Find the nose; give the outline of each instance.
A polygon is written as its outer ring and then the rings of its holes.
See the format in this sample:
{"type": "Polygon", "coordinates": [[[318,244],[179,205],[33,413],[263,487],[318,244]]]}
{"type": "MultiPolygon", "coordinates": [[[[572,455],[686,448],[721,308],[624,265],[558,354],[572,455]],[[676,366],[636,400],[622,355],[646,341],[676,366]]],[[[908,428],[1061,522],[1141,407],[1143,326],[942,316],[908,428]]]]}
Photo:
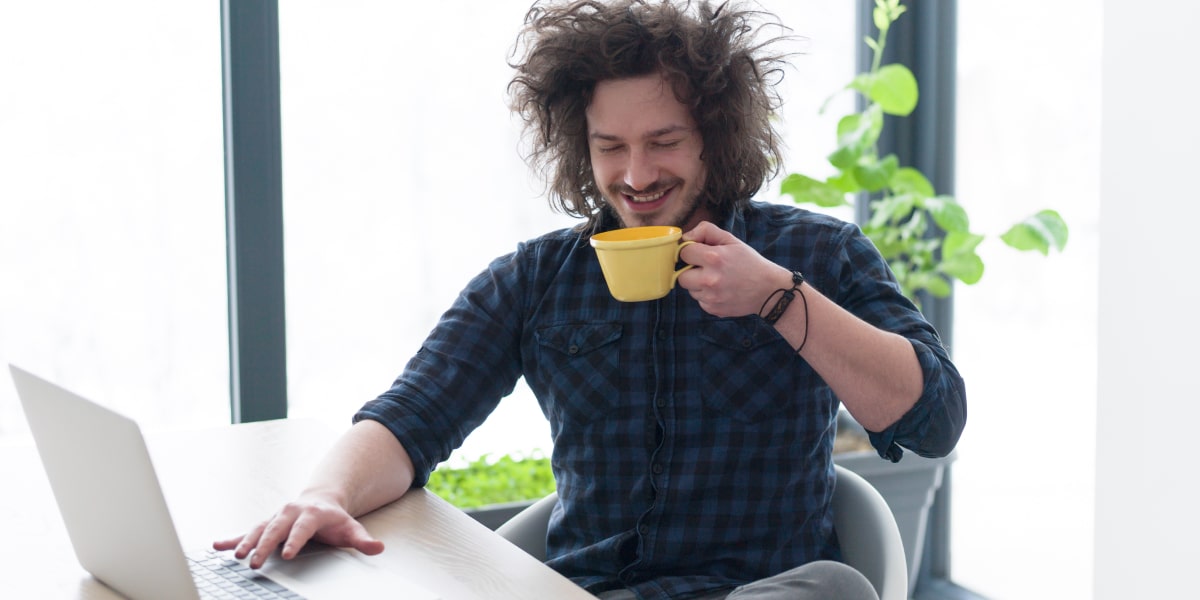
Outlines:
{"type": "Polygon", "coordinates": [[[646,151],[634,150],[629,153],[629,161],[625,170],[624,183],[635,191],[643,191],[654,184],[659,179],[659,170],[652,158],[646,151]]]}

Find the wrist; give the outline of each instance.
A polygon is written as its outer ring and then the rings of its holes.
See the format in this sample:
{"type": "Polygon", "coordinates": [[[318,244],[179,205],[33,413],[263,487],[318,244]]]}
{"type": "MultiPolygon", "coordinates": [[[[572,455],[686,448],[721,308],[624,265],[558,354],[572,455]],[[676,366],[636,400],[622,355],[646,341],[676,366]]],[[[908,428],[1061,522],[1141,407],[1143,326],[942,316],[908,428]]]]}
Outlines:
{"type": "Polygon", "coordinates": [[[798,347],[794,348],[796,353],[800,353],[806,344],[808,336],[808,303],[802,288],[806,283],[805,279],[799,271],[790,271],[790,288],[779,288],[768,297],[759,313],[767,324],[775,326],[788,308],[798,296],[803,309],[803,336],[798,347]],[[764,314],[763,310],[775,300],[770,310],[764,314]]]}
{"type": "Polygon", "coordinates": [[[798,271],[791,271],[788,275],[789,279],[785,287],[778,288],[765,300],[758,314],[769,324],[774,325],[783,315],[805,282],[803,275],[798,271]],[[769,304],[771,307],[769,311],[763,312],[769,304]]]}

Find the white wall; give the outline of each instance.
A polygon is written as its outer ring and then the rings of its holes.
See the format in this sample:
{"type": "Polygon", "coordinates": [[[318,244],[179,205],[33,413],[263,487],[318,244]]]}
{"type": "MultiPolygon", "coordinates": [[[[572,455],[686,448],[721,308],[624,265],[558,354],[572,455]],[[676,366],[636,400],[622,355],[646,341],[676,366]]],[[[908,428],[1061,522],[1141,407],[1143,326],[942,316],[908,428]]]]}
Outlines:
{"type": "MultiPolygon", "coordinates": [[[[1105,1],[1103,50],[1098,390],[1096,467],[1095,598],[1177,598],[1186,591],[1195,595],[1196,540],[1200,538],[1200,520],[1197,515],[1194,427],[1200,419],[1200,397],[1193,379],[1197,370],[1194,342],[1200,335],[1200,324],[1194,316],[1200,300],[1196,278],[1194,225],[1200,220],[1200,195],[1192,179],[1200,162],[1200,121],[1197,117],[1194,53],[1195,26],[1200,22],[1200,4],[1185,0],[1105,1]]],[[[1063,102],[1081,102],[1089,99],[1063,98],[1063,102]]]]}
{"type": "Polygon", "coordinates": [[[1086,600],[1092,598],[1092,574],[1098,268],[1101,15],[1094,0],[1008,0],[1000,11],[997,3],[959,1],[956,197],[970,213],[972,229],[990,237],[979,247],[987,269],[979,284],[955,286],[953,356],[968,389],[968,418],[953,471],[951,523],[952,579],[989,599],[1086,600]],[[1071,228],[1066,251],[1048,256],[1008,249],[997,237],[1010,225],[1045,207],[1059,211],[1071,228]]]}

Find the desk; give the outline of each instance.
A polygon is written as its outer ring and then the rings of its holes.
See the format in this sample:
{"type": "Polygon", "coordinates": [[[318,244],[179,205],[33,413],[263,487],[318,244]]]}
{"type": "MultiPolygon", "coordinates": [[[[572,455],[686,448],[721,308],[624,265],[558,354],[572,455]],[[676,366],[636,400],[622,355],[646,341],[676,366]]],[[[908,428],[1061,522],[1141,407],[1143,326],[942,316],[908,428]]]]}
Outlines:
{"type": "MultiPolygon", "coordinates": [[[[337,432],[310,420],[283,420],[196,431],[146,433],[147,443],[184,548],[208,547],[214,539],[236,535],[277,510],[301,489],[314,465],[336,439],[337,432]]],[[[422,489],[411,491],[401,499],[363,517],[365,527],[386,544],[385,552],[367,559],[411,579],[449,599],[594,598],[586,592],[435,495],[422,489]]],[[[58,598],[113,599],[119,596],[92,578],[77,562],[32,441],[0,447],[0,530],[5,538],[0,545],[0,596],[12,598],[58,598]]]]}

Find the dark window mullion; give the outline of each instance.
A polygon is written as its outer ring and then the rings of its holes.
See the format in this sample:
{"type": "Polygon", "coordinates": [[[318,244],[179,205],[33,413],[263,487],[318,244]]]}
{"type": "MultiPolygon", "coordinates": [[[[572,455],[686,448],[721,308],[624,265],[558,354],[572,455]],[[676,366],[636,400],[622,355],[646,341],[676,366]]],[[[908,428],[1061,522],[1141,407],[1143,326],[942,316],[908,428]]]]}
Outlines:
{"type": "Polygon", "coordinates": [[[221,6],[228,280],[231,386],[231,421],[237,423],[287,417],[280,113],[278,22],[277,0],[223,0],[221,6]]]}

